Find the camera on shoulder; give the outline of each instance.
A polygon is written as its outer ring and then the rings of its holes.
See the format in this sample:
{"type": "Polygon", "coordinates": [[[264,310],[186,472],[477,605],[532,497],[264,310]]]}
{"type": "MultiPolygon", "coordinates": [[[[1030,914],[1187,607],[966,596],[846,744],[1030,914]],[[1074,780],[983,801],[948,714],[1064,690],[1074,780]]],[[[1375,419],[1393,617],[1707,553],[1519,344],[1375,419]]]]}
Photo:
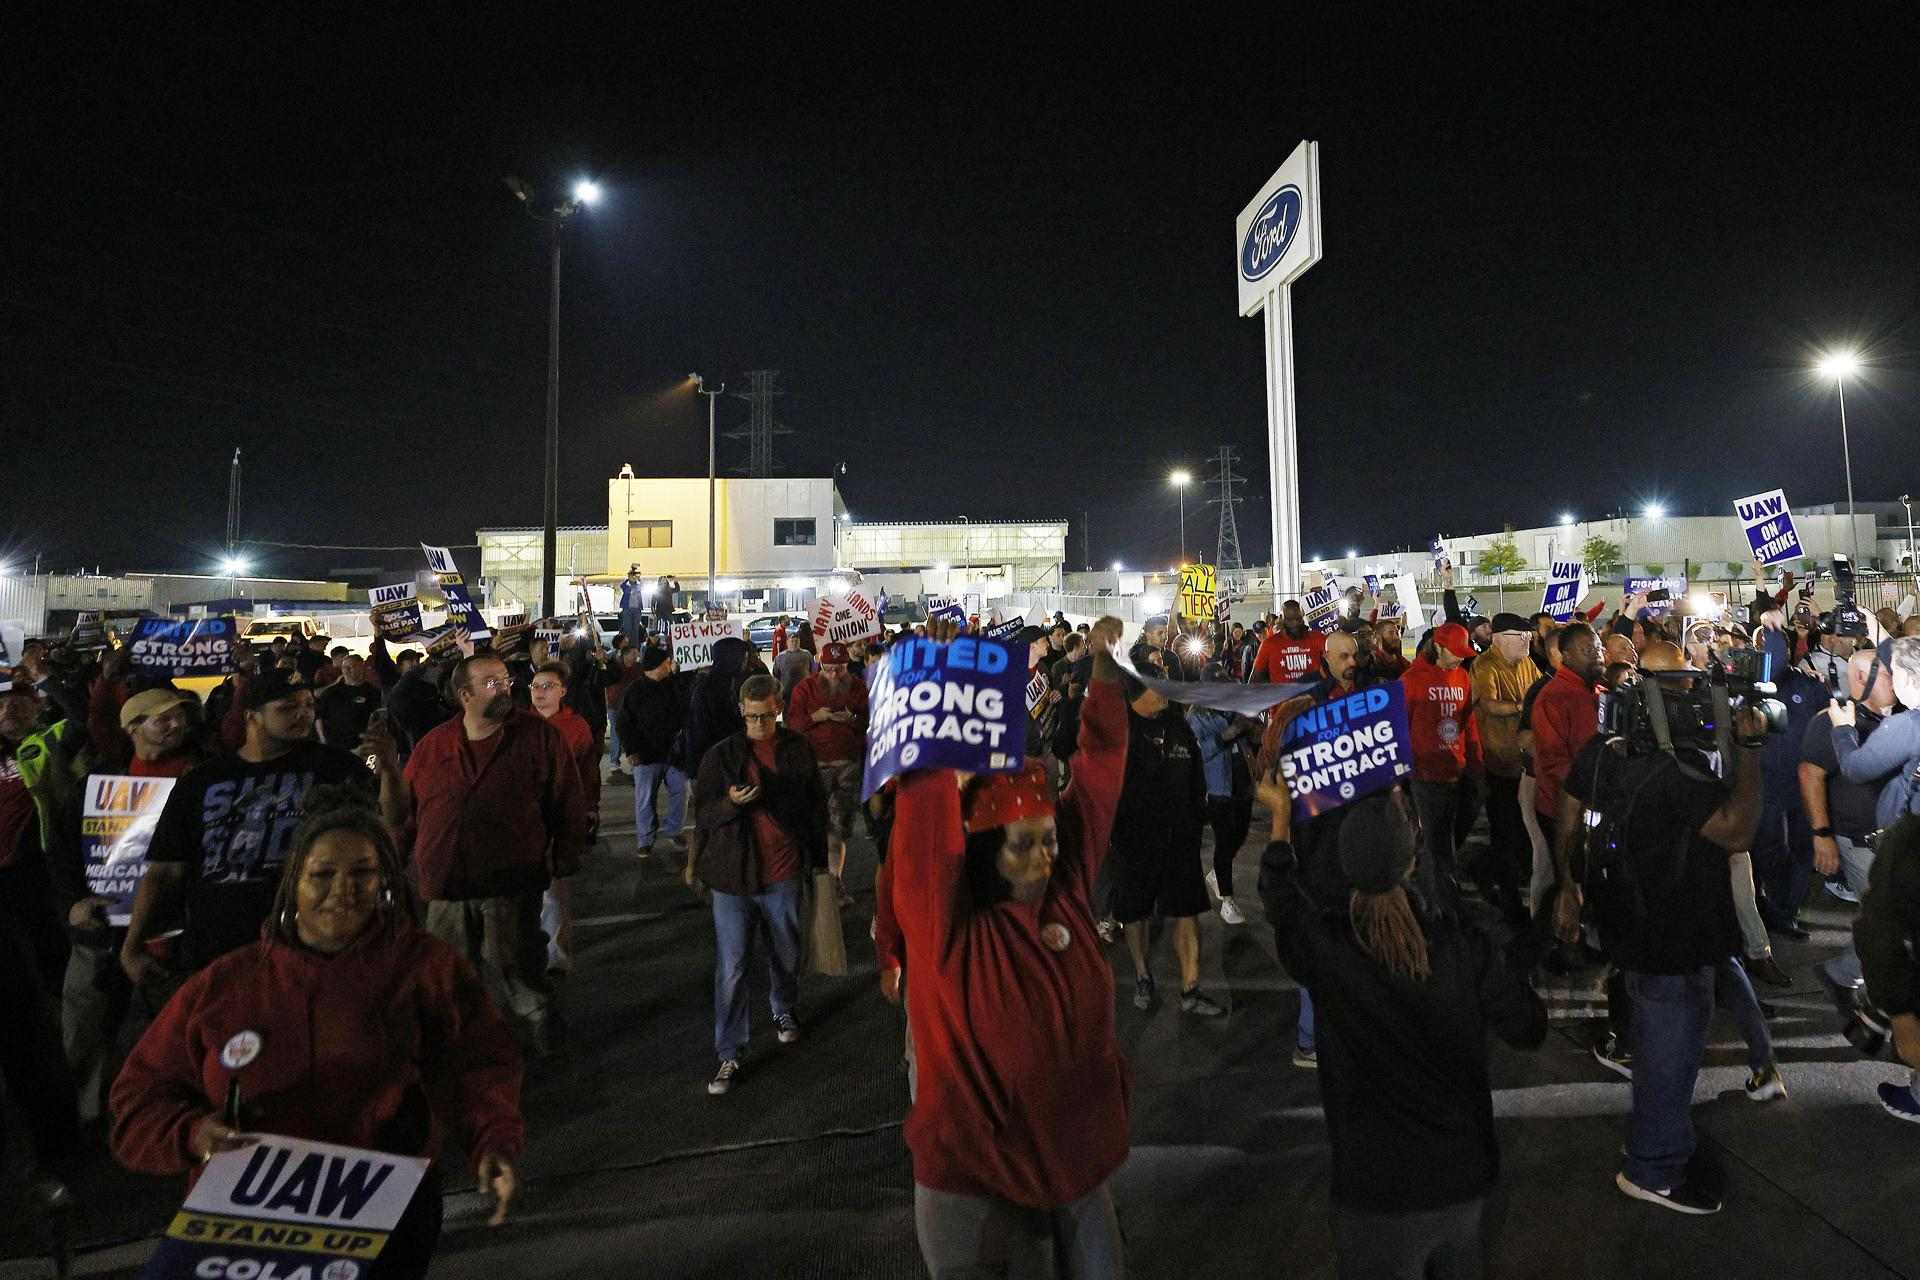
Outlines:
{"type": "Polygon", "coordinates": [[[1759,649],[1744,646],[1710,656],[1706,669],[1639,670],[1634,679],[1604,696],[1601,711],[1601,732],[1623,740],[1631,757],[1683,747],[1728,755],[1735,744],[1756,747],[1765,739],[1737,739],[1734,724],[1742,710],[1758,710],[1764,721],[1766,734],[1782,734],[1787,728],[1787,711],[1771,682],[1770,655],[1759,649]]]}

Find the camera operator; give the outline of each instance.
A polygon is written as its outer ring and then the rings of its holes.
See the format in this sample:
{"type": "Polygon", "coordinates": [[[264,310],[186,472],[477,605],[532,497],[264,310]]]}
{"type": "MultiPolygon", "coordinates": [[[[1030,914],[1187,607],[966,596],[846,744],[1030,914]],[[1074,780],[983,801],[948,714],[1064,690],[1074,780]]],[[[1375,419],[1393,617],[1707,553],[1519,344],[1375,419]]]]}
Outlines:
{"type": "MultiPolygon", "coordinates": [[[[1716,777],[1704,749],[1670,736],[1669,706],[1686,700],[1692,683],[1658,679],[1658,673],[1686,670],[1680,651],[1663,641],[1650,646],[1641,666],[1647,677],[1630,693],[1616,694],[1616,725],[1644,706],[1654,742],[1633,731],[1597,736],[1583,748],[1568,774],[1560,814],[1563,832],[1586,830],[1583,807],[1597,814],[1597,825],[1587,833],[1588,879],[1602,941],[1624,975],[1623,989],[1631,1002],[1632,1100],[1624,1162],[1615,1184],[1625,1194],[1681,1213],[1712,1214],[1723,1204],[1717,1177],[1693,1164],[1695,1136],[1689,1111],[1715,998],[1716,979],[1745,981],[1732,957],[1741,944],[1732,901],[1728,856],[1749,849],[1762,807],[1761,744],[1767,721],[1760,708],[1743,707],[1722,739],[1730,783],[1716,777]]],[[[1556,849],[1561,885],[1555,911],[1556,927],[1569,942],[1575,934],[1582,891],[1570,873],[1571,840],[1561,839],[1556,849]]],[[[1771,1063],[1749,1078],[1747,1093],[1757,1101],[1784,1093],[1771,1063]]]]}

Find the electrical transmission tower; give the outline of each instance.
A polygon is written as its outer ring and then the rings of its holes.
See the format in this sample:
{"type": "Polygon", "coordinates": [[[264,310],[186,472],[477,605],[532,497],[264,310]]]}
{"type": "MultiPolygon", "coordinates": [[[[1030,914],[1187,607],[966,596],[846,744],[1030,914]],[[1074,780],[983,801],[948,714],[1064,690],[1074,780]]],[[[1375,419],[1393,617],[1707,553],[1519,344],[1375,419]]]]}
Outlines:
{"type": "Polygon", "coordinates": [[[750,414],[746,427],[725,433],[729,439],[745,438],[749,441],[747,465],[743,468],[737,466],[731,469],[755,478],[769,477],[779,465],[774,452],[773,441],[776,435],[791,434],[791,430],[775,420],[773,414],[773,399],[784,393],[774,389],[774,382],[779,373],[773,370],[748,371],[749,390],[730,394],[749,402],[750,414]]]}
{"type": "Polygon", "coordinates": [[[1220,508],[1216,557],[1217,570],[1223,585],[1229,584],[1236,589],[1244,589],[1244,568],[1234,508],[1244,500],[1235,489],[1248,481],[1234,471],[1234,465],[1238,460],[1236,448],[1222,445],[1214,462],[1215,474],[1207,479],[1210,485],[1217,486],[1216,495],[1208,500],[1220,508]]]}

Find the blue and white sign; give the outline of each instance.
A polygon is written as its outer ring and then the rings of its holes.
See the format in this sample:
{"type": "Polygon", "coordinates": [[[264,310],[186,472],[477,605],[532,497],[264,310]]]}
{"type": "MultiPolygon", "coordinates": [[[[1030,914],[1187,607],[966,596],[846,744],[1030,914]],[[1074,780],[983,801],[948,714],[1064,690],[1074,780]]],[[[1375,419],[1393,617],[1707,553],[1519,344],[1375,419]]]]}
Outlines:
{"type": "Polygon", "coordinates": [[[478,608],[469,595],[449,549],[421,543],[426,558],[445,599],[448,616],[456,625],[464,628],[470,639],[475,641],[488,639],[490,632],[478,608]]]}
{"type": "Polygon", "coordinates": [[[1337,629],[1339,621],[1338,594],[1337,583],[1330,581],[1321,586],[1311,589],[1306,595],[1303,602],[1305,620],[1310,627],[1324,634],[1330,634],[1337,629]]]}
{"type": "Polygon", "coordinates": [[[1271,194],[1257,212],[1243,236],[1240,253],[1240,271],[1242,279],[1250,282],[1262,280],[1280,265],[1300,228],[1304,211],[1303,195],[1297,186],[1287,185],[1271,194]]]}
{"type": "Polygon", "coordinates": [[[1024,615],[990,626],[986,630],[987,638],[998,641],[1009,642],[1027,625],[1024,615]]]}
{"type": "Polygon", "coordinates": [[[1377,574],[1364,574],[1363,578],[1366,594],[1377,598],[1380,593],[1380,580],[1377,574]]]}
{"type": "Polygon", "coordinates": [[[238,629],[233,619],[221,617],[176,621],[159,618],[136,619],[128,642],[129,660],[135,668],[173,678],[220,675],[232,670],[238,642],[238,629]]]}
{"type": "Polygon", "coordinates": [[[1802,558],[1805,554],[1782,489],[1776,489],[1735,501],[1735,510],[1743,525],[1755,561],[1764,567],[1802,558]]]}
{"type": "Polygon", "coordinates": [[[1462,605],[1467,616],[1481,616],[1481,606],[1476,596],[1469,594],[1462,605]]]}
{"type": "Polygon", "coordinates": [[[1542,609],[1557,621],[1564,622],[1571,618],[1584,591],[1583,564],[1580,560],[1564,561],[1553,559],[1550,564],[1549,576],[1543,599],[1542,609]]]}
{"type": "Polygon", "coordinates": [[[967,612],[964,603],[956,597],[948,595],[928,595],[925,600],[928,621],[939,619],[949,620],[964,626],[967,619],[967,612]]]}
{"type": "Polygon", "coordinates": [[[1430,553],[1434,569],[1437,574],[1450,567],[1450,560],[1441,538],[1437,536],[1430,541],[1430,553]]]}
{"type": "Polygon", "coordinates": [[[1641,576],[1630,575],[1623,578],[1623,593],[1629,598],[1665,589],[1670,597],[1664,601],[1650,601],[1646,606],[1648,613],[1657,616],[1664,616],[1671,612],[1674,602],[1686,597],[1689,587],[1689,579],[1683,575],[1641,576]]]}
{"type": "Polygon", "coordinates": [[[108,923],[119,928],[128,924],[135,891],[147,867],[146,853],[161,811],[176,781],[171,778],[94,774],[87,777],[82,806],[81,846],[89,892],[108,901],[108,923]]]}
{"type": "Polygon", "coordinates": [[[1251,315],[1258,311],[1274,288],[1290,284],[1321,258],[1317,144],[1302,141],[1236,218],[1236,267],[1241,315],[1251,315]]]}
{"type": "Polygon", "coordinates": [[[1019,771],[1025,764],[1028,672],[1023,658],[1016,660],[1006,643],[964,636],[944,645],[916,637],[899,640],[868,671],[869,711],[862,799],[868,798],[891,778],[911,770],[938,767],[981,773],[1019,771]]]}
{"type": "Polygon", "coordinates": [[[1279,765],[1293,798],[1293,814],[1296,821],[1317,816],[1384,789],[1412,774],[1412,754],[1403,686],[1395,681],[1315,705],[1289,722],[1283,734],[1279,765]]]}

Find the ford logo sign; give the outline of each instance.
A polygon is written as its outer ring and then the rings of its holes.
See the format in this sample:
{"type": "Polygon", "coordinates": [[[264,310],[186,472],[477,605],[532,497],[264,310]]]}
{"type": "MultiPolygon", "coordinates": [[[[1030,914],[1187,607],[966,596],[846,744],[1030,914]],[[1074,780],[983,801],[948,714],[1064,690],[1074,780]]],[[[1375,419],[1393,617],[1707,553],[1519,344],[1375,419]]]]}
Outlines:
{"type": "Polygon", "coordinates": [[[1246,281],[1258,281],[1272,272],[1285,255],[1299,227],[1303,204],[1301,192],[1297,186],[1287,185],[1274,192],[1262,206],[1250,224],[1240,254],[1240,271],[1246,281]]]}

